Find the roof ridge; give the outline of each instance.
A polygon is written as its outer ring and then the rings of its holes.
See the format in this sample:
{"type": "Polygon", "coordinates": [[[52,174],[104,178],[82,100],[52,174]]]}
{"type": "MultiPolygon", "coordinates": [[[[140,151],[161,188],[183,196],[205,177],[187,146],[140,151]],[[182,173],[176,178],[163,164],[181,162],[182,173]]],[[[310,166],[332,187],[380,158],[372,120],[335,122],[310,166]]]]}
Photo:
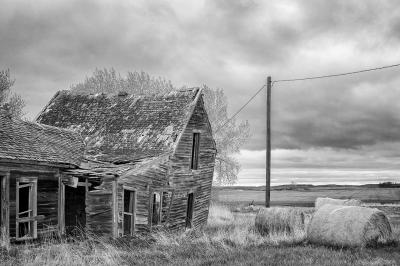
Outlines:
{"type": "Polygon", "coordinates": [[[79,133],[69,130],[57,127],[42,124],[37,122],[25,120],[19,118],[7,119],[0,115],[2,121],[6,119],[6,126],[1,128],[0,135],[5,137],[0,143],[0,157],[11,159],[40,161],[41,162],[51,162],[64,163],[74,165],[78,165],[83,155],[84,145],[83,139],[79,133]]]}
{"type": "MultiPolygon", "coordinates": [[[[132,98],[132,96],[139,98],[161,97],[166,96],[173,95],[177,93],[193,92],[198,90],[201,88],[199,87],[191,87],[189,88],[181,88],[168,91],[152,92],[148,94],[139,94],[129,93],[129,91],[119,91],[111,93],[99,92],[100,93],[82,92],[74,92],[70,90],[61,90],[57,92],[55,96],[51,99],[49,103],[60,94],[74,95],[85,96],[104,96],[108,98],[111,98],[121,96],[120,93],[123,92],[127,92],[125,93],[123,98],[132,98]]],[[[43,109],[46,110],[47,106],[43,109]]]]}
{"type": "Polygon", "coordinates": [[[75,126],[80,126],[82,138],[87,139],[87,155],[104,161],[133,160],[145,155],[153,156],[167,151],[171,153],[178,136],[188,121],[201,93],[199,86],[192,88],[181,88],[173,91],[143,95],[108,94],[102,93],[97,94],[89,93],[76,93],[69,91],[60,91],[39,117],[36,122],[40,124],[53,125],[63,128],[71,128],[75,126]]]}

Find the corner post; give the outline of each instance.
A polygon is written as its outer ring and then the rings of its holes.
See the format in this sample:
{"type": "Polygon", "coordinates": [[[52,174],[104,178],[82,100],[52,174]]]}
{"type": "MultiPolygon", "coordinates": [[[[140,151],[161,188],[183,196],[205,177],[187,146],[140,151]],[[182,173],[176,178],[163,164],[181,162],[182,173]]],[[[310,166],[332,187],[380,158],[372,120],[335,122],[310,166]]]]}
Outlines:
{"type": "Polygon", "coordinates": [[[64,235],[65,233],[65,186],[62,181],[64,179],[63,178],[62,174],[58,171],[57,172],[55,175],[57,177],[58,181],[58,229],[60,236],[64,235]]]}

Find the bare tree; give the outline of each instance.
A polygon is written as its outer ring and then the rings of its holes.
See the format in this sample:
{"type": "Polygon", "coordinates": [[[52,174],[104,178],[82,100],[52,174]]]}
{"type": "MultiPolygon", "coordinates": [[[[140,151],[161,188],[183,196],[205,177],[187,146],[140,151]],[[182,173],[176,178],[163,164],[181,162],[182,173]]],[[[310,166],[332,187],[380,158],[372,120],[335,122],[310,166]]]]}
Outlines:
{"type": "Polygon", "coordinates": [[[125,91],[136,95],[149,94],[147,93],[167,92],[173,90],[174,88],[171,82],[160,77],[156,78],[152,77],[147,73],[142,71],[140,72],[135,71],[128,73],[126,78],[122,78],[119,73],[116,72],[114,68],[109,69],[96,69],[91,77],[86,77],[85,81],[71,86],[71,90],[77,93],[81,92],[88,93],[115,93],[121,91],[125,91]]]}
{"type": "Polygon", "coordinates": [[[9,68],[6,70],[1,70],[0,73],[0,107],[2,107],[7,106],[8,110],[10,113],[12,117],[16,117],[20,118],[23,114],[23,109],[25,105],[25,103],[22,98],[18,95],[14,93],[11,93],[11,87],[15,84],[15,80],[11,79],[10,72],[9,68]]]}
{"type": "MultiPolygon", "coordinates": [[[[218,152],[216,158],[216,164],[215,169],[216,177],[214,182],[217,184],[233,184],[237,182],[237,178],[240,168],[239,162],[234,158],[234,154],[238,153],[242,145],[246,142],[249,137],[249,123],[246,121],[237,125],[235,119],[224,125],[228,118],[227,108],[228,106],[227,99],[222,89],[212,89],[205,85],[203,85],[204,100],[206,109],[208,114],[216,142],[218,152]]],[[[144,72],[129,72],[125,78],[124,78],[112,68],[110,69],[96,69],[91,77],[86,77],[85,81],[71,86],[71,90],[76,93],[115,93],[121,91],[125,91],[132,94],[139,95],[162,92],[167,92],[176,89],[169,80],[159,77],[155,78],[144,72]]]]}

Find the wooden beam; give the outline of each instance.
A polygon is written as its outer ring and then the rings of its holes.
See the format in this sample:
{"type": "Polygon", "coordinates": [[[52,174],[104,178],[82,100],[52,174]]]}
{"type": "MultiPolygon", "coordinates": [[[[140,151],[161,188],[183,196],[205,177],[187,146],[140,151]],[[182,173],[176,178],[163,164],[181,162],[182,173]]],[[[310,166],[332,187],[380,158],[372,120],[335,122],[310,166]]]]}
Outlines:
{"type": "Polygon", "coordinates": [[[0,158],[0,163],[14,163],[20,165],[26,166],[29,165],[29,167],[42,166],[60,168],[73,169],[77,167],[76,165],[69,164],[69,163],[49,162],[37,161],[33,160],[17,159],[0,158]]]}
{"type": "MultiPolygon", "coordinates": [[[[32,181],[33,184],[32,189],[31,203],[33,212],[32,216],[37,217],[37,186],[38,182],[36,177],[36,180],[32,181]]],[[[37,239],[37,224],[38,226],[37,220],[34,220],[33,223],[33,238],[37,239]]]]}
{"type": "Polygon", "coordinates": [[[63,182],[62,183],[62,178],[61,174],[57,173],[59,187],[58,188],[58,226],[59,234],[61,235],[65,234],[65,186],[63,182]]]}
{"type": "MultiPolygon", "coordinates": [[[[12,172],[26,174],[53,174],[57,172],[57,170],[51,170],[37,169],[33,169],[29,168],[25,169],[22,168],[23,166],[19,167],[6,167],[7,171],[12,172]]],[[[3,168],[1,165],[0,168],[3,168]]]]}
{"type": "MultiPolygon", "coordinates": [[[[113,202],[112,206],[113,210],[113,237],[118,237],[118,200],[117,202],[118,185],[117,180],[113,180],[115,181],[112,181],[112,194],[113,192],[112,198],[113,202]]],[[[123,205],[123,200],[122,202],[122,207],[123,205]]]]}

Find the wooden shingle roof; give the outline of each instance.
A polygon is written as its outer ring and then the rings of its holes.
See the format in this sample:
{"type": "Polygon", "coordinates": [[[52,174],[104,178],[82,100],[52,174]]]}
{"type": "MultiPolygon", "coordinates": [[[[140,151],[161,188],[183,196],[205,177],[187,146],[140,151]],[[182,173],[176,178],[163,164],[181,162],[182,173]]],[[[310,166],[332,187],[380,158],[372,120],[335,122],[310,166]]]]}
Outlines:
{"type": "Polygon", "coordinates": [[[74,130],[79,132],[84,138],[87,145],[86,154],[87,158],[110,162],[131,162],[142,158],[159,156],[173,150],[180,135],[189,120],[200,94],[200,90],[196,88],[176,91],[164,94],[140,96],[129,95],[121,93],[116,95],[96,94],[78,94],[67,91],[59,91],[39,115],[37,121],[41,123],[74,130]]]}
{"type": "Polygon", "coordinates": [[[84,142],[80,135],[72,131],[51,126],[25,121],[8,117],[4,113],[0,111],[0,159],[13,160],[23,160],[48,163],[57,163],[74,165],[78,166],[83,158],[84,150],[84,142]]]}

